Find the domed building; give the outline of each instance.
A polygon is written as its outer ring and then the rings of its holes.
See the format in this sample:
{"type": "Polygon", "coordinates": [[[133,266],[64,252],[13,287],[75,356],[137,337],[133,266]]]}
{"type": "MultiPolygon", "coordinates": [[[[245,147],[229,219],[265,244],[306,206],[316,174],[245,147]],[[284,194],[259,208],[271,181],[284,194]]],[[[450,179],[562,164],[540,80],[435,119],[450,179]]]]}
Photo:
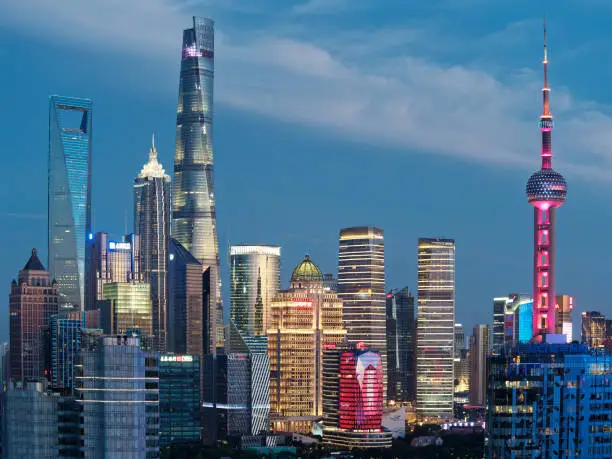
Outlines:
{"type": "Polygon", "coordinates": [[[268,353],[270,361],[270,416],[273,430],[279,432],[311,433],[314,422],[322,417],[323,350],[342,341],[347,333],[342,324],[342,302],[335,292],[325,288],[323,273],[307,254],[293,271],[289,289],[279,292],[271,302],[268,312],[268,353]]]}

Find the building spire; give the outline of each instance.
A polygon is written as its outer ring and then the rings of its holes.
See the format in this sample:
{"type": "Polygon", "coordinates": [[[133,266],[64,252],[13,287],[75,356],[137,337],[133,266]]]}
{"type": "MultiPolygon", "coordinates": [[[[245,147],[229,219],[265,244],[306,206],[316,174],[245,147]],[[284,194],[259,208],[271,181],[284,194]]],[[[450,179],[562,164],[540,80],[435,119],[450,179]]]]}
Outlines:
{"type": "Polygon", "coordinates": [[[156,149],[155,142],[155,133],[152,133],[151,146],[149,152],[149,159],[138,176],[142,178],[149,177],[153,178],[157,177],[159,178],[163,177],[169,179],[164,170],[162,166],[158,160],[158,153],[156,149]]]}
{"type": "Polygon", "coordinates": [[[549,94],[550,90],[548,86],[548,64],[547,41],[546,16],[544,17],[543,26],[543,67],[544,85],[542,90],[543,92],[543,116],[550,117],[549,94]]]}
{"type": "Polygon", "coordinates": [[[153,132],[152,137],[152,145],[149,152],[149,162],[157,162],[157,153],[155,145],[155,135],[153,132]]]}

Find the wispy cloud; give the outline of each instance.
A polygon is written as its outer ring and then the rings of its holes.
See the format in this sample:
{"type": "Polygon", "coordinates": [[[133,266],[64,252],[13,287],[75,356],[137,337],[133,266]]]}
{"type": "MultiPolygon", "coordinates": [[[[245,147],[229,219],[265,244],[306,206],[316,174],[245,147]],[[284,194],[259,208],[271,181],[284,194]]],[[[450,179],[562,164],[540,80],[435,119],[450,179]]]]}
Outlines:
{"type": "Polygon", "coordinates": [[[38,213],[31,213],[9,212],[0,212],[0,218],[15,219],[33,219],[40,220],[48,218],[46,214],[38,213]]]}
{"type": "MultiPolygon", "coordinates": [[[[233,29],[226,21],[217,36],[216,98],[219,102],[241,109],[286,121],[327,129],[352,140],[371,144],[375,156],[381,146],[459,157],[481,163],[533,168],[537,147],[537,129],[539,73],[522,69],[505,69],[503,77],[472,61],[450,64],[425,58],[419,51],[421,38],[429,35],[426,30],[397,29],[381,30],[360,34],[349,29],[314,40],[303,34],[281,36],[264,24],[233,29]],[[352,43],[353,53],[337,43],[343,40],[352,43]]],[[[8,27],[26,23],[36,26],[41,34],[65,40],[75,46],[93,46],[156,63],[161,67],[175,70],[181,30],[190,24],[190,16],[181,5],[165,0],[108,0],[104,2],[22,0],[0,5],[0,26],[8,27]]],[[[553,105],[562,128],[555,137],[560,164],[567,175],[584,175],[608,181],[612,166],[608,147],[612,142],[612,118],[591,102],[576,100],[565,88],[554,88],[553,105]]],[[[512,41],[517,44],[533,25],[530,21],[519,21],[488,37],[489,43],[512,41]]],[[[175,90],[175,75],[168,72],[168,79],[160,79],[160,89],[175,90]]],[[[211,16],[220,11],[217,2],[209,2],[207,9],[211,16]]],[[[299,5],[314,8],[323,4],[313,0],[299,5]]],[[[343,2],[333,2],[338,9],[343,2]]]]}

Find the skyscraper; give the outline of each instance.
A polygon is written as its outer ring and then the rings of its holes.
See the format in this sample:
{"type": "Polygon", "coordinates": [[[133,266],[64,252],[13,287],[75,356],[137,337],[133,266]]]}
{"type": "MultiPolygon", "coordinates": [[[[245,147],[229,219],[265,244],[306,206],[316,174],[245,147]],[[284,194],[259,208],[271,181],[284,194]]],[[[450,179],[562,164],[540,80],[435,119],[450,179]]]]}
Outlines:
{"type": "Polygon", "coordinates": [[[573,327],[572,314],[574,306],[574,297],[567,295],[557,295],[556,300],[556,334],[562,334],[566,336],[566,340],[569,344],[573,339],[573,327]]]}
{"type": "Polygon", "coordinates": [[[344,342],[337,345],[330,345],[325,352],[323,358],[323,377],[324,383],[323,408],[323,442],[335,449],[372,448],[383,448],[391,446],[392,432],[384,430],[382,426],[383,410],[383,377],[382,360],[379,352],[369,350],[361,344],[355,346],[344,342]]]}
{"type": "Polygon", "coordinates": [[[146,458],[159,456],[159,370],[157,354],[150,354],[140,348],[139,337],[123,336],[101,337],[88,343],[82,343],[81,356],[81,364],[78,368],[75,389],[78,402],[81,406],[81,418],[82,446],[85,458],[118,457],[146,458]]]}
{"type": "Polygon", "coordinates": [[[173,237],[201,263],[204,269],[210,269],[211,283],[211,290],[206,307],[208,318],[205,351],[215,354],[217,346],[222,346],[222,326],[223,316],[220,287],[219,254],[213,181],[213,89],[214,67],[214,23],[211,19],[193,17],[193,27],[183,31],[183,39],[176,128],[176,140],[174,170],[174,186],[172,198],[173,220],[173,237]]]}
{"type": "Polygon", "coordinates": [[[49,118],[49,165],[48,188],[48,251],[50,275],[58,284],[62,304],[71,304],[83,312],[85,301],[86,239],[90,233],[91,213],[91,170],[92,128],[92,100],[58,96],[50,96],[49,118]]]}
{"type": "Polygon", "coordinates": [[[100,316],[101,327],[107,335],[125,334],[129,331],[139,330],[143,339],[150,345],[153,334],[152,321],[152,312],[149,283],[140,282],[122,282],[120,283],[106,283],[103,288],[103,298],[100,316]]]}
{"type": "Polygon", "coordinates": [[[153,323],[153,330],[156,348],[162,351],[166,349],[167,290],[166,285],[168,249],[168,240],[170,236],[171,201],[170,179],[157,159],[157,152],[153,136],[152,144],[149,154],[149,160],[135,179],[134,186],[134,233],[139,236],[140,269],[146,282],[150,284],[151,292],[153,323]]]}
{"type": "Polygon", "coordinates": [[[386,321],[385,275],[384,252],[384,235],[383,230],[375,227],[354,227],[341,229],[339,236],[338,285],[338,296],[343,300],[343,322],[350,343],[363,342],[369,349],[380,351],[383,364],[385,400],[386,400],[387,378],[386,321]]]}
{"type": "Polygon", "coordinates": [[[271,419],[273,430],[277,431],[311,433],[313,422],[322,415],[323,370],[322,355],[326,347],[337,343],[346,337],[347,331],[343,328],[342,313],[342,303],[335,292],[325,289],[321,270],[307,257],[292,272],[290,289],[279,292],[270,304],[270,319],[267,333],[268,353],[270,361],[270,397],[271,419]]]}
{"type": "Polygon", "coordinates": [[[495,297],[493,300],[493,315],[492,338],[492,354],[499,354],[503,350],[505,342],[505,319],[506,313],[512,306],[516,299],[517,294],[510,294],[506,297],[495,297]]]}
{"type": "Polygon", "coordinates": [[[102,231],[88,236],[87,251],[88,266],[86,281],[86,310],[90,311],[98,308],[97,302],[103,299],[103,286],[108,283],[122,283],[142,280],[140,254],[140,236],[134,234],[126,236],[120,242],[109,238],[109,234],[102,231]]]}
{"type": "Polygon", "coordinates": [[[477,405],[484,406],[486,402],[486,397],[488,377],[488,360],[490,352],[490,329],[488,325],[480,324],[474,327],[472,336],[470,338],[470,376],[469,399],[472,404],[477,405]]]}
{"type": "Polygon", "coordinates": [[[417,380],[417,415],[420,419],[439,420],[453,418],[454,372],[455,274],[455,243],[453,239],[430,238],[420,238],[418,244],[418,311],[417,340],[417,366],[416,370],[417,380]]]}
{"type": "Polygon", "coordinates": [[[395,290],[388,293],[386,299],[386,309],[387,323],[386,332],[388,359],[387,376],[387,399],[399,402],[413,402],[415,395],[414,379],[415,339],[415,332],[414,297],[407,287],[400,290],[395,290]]]}
{"type": "Polygon", "coordinates": [[[544,29],[544,55],[543,64],[544,68],[543,109],[539,124],[542,137],[541,162],[541,169],[532,174],[527,183],[526,190],[528,201],[534,208],[534,247],[533,270],[533,337],[540,337],[547,334],[555,334],[556,327],[555,308],[555,239],[556,235],[555,218],[556,208],[560,207],[566,200],[567,188],[566,182],[563,176],[552,169],[552,149],[551,142],[553,123],[549,102],[550,90],[548,86],[548,64],[546,40],[546,29],[544,29]]]}
{"type": "Polygon", "coordinates": [[[231,319],[240,330],[253,336],[266,336],[267,325],[269,304],[280,289],[280,247],[263,245],[236,245],[230,247],[230,265],[231,319]]]}
{"type": "Polygon", "coordinates": [[[77,314],[60,314],[50,317],[50,343],[51,383],[54,388],[58,388],[72,390],[74,386],[74,368],[77,362],[81,338],[81,321],[77,314]]]}
{"type": "Polygon", "coordinates": [[[28,378],[38,378],[43,376],[44,362],[42,332],[43,328],[48,327],[51,316],[58,314],[59,296],[56,283],[51,283],[47,272],[37,256],[37,251],[33,248],[31,256],[24,267],[19,273],[17,281],[12,280],[9,298],[9,311],[10,349],[9,353],[10,365],[10,380],[19,381],[28,378]]]}
{"type": "Polygon", "coordinates": [[[456,322],[454,332],[454,370],[455,392],[455,399],[466,399],[466,394],[470,387],[469,354],[467,346],[466,348],[465,332],[462,324],[456,322]]]}
{"type": "Polygon", "coordinates": [[[581,332],[581,342],[585,344],[590,348],[603,348],[606,340],[607,324],[606,317],[598,311],[588,311],[582,313],[581,332]]]}

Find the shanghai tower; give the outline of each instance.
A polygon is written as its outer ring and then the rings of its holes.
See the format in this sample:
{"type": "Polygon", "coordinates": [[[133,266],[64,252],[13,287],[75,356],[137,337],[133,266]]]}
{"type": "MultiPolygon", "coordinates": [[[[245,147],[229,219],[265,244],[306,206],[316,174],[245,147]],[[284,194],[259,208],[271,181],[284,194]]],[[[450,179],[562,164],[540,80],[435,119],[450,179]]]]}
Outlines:
{"type": "Polygon", "coordinates": [[[219,255],[213,182],[213,138],[212,133],[214,58],[214,23],[211,19],[194,17],[192,28],[184,30],[183,37],[177,114],[174,171],[174,185],[172,199],[172,227],[173,237],[185,247],[203,266],[205,278],[209,280],[202,319],[204,352],[214,354],[222,339],[218,334],[223,332],[223,312],[221,300],[219,264],[219,255]]]}
{"type": "Polygon", "coordinates": [[[555,314],[556,303],[555,288],[555,238],[556,234],[555,215],[556,208],[560,207],[566,200],[567,188],[566,182],[563,176],[552,169],[552,148],[551,144],[553,124],[553,119],[550,111],[548,79],[548,59],[546,43],[546,28],[544,28],[544,56],[543,60],[544,84],[542,91],[543,97],[543,111],[539,123],[542,138],[541,161],[541,169],[533,173],[527,182],[526,191],[528,201],[534,208],[534,214],[533,303],[532,336],[537,340],[541,340],[545,334],[555,334],[556,325],[555,314]]]}

